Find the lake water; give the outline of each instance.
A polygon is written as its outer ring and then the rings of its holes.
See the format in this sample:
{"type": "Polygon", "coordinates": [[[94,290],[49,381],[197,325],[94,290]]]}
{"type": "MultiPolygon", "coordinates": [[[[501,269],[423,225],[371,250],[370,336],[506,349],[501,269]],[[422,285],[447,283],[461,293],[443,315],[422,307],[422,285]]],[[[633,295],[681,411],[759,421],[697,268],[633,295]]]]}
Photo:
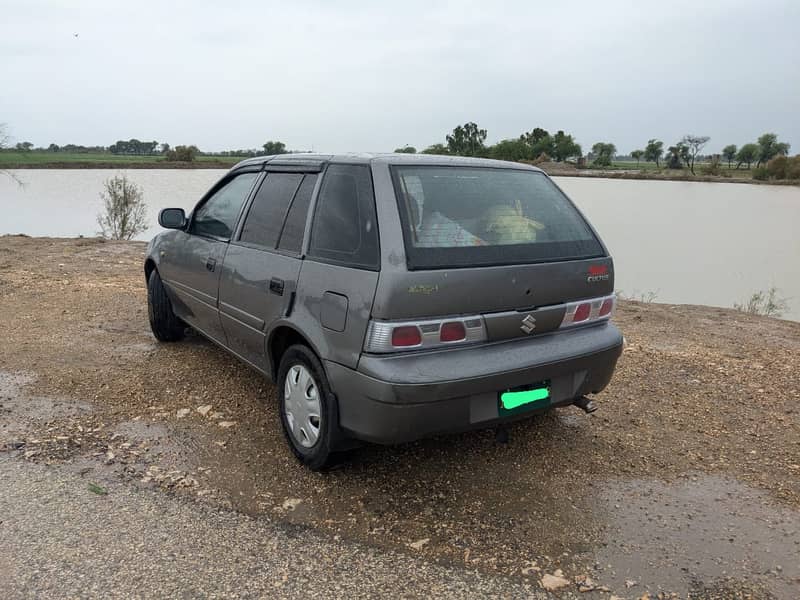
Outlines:
{"type": "MultiPolygon", "coordinates": [[[[612,252],[616,266],[616,288],[628,297],[653,297],[660,302],[703,304],[726,307],[745,300],[754,292],[776,286],[790,307],[783,317],[800,321],[800,187],[562,177],[555,179],[587,215],[612,252]]],[[[89,236],[97,233],[96,215],[103,205],[99,195],[104,180],[116,173],[109,170],[21,170],[14,172],[25,184],[21,187],[0,175],[0,233],[23,233],[34,236],[89,236]]],[[[153,227],[140,238],[147,239],[157,232],[156,215],[161,208],[172,206],[188,209],[225,171],[201,170],[122,170],[142,188],[153,227]]]]}

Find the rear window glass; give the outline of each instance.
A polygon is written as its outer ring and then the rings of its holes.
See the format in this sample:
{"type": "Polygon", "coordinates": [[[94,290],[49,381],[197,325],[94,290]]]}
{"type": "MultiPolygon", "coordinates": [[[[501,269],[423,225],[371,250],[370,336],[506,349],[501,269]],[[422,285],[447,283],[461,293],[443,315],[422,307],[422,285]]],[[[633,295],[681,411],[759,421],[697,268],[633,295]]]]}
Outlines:
{"type": "Polygon", "coordinates": [[[289,210],[280,239],[279,246],[280,249],[296,253],[300,252],[304,234],[308,210],[312,194],[316,183],[317,174],[307,174],[304,178],[297,192],[289,210]]]}
{"type": "Polygon", "coordinates": [[[322,182],[311,232],[309,255],[342,265],[377,270],[379,263],[378,237],[372,180],[369,167],[360,165],[343,165],[335,164],[328,167],[322,182]]]}
{"type": "Polygon", "coordinates": [[[604,250],[588,225],[569,200],[545,175],[534,171],[486,168],[417,166],[394,166],[392,170],[403,227],[409,268],[433,268],[554,261],[602,256],[604,250]]]}

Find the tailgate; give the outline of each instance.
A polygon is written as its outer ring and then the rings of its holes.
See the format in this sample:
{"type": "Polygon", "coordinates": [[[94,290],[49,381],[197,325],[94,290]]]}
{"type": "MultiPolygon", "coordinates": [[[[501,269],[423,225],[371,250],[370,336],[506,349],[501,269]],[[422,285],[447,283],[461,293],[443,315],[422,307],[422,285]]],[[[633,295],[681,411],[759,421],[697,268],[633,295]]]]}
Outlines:
{"type": "Polygon", "coordinates": [[[521,329],[521,321],[530,313],[535,320],[534,333],[542,333],[557,328],[564,313],[563,303],[612,294],[614,285],[613,262],[610,257],[592,259],[534,264],[403,272],[382,272],[373,308],[373,319],[412,319],[460,315],[484,315],[490,341],[529,335],[521,329]]]}

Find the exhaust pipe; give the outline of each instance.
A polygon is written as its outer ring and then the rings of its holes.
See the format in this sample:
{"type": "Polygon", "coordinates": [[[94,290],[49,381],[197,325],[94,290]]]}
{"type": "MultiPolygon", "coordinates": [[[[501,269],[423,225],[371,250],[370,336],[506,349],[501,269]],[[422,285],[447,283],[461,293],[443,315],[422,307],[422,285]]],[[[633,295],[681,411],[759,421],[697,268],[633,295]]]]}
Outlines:
{"type": "Polygon", "coordinates": [[[590,414],[596,411],[599,407],[590,399],[583,396],[576,398],[572,404],[583,410],[586,414],[590,414]]]}

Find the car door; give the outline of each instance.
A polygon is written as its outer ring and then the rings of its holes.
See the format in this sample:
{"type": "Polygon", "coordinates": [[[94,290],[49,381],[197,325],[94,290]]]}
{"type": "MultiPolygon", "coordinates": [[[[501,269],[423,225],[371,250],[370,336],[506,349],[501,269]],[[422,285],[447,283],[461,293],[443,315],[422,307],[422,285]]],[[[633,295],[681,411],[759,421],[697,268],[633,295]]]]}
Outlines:
{"type": "Polygon", "coordinates": [[[234,239],[229,246],[222,267],[219,297],[220,318],[230,348],[242,358],[265,373],[271,373],[266,350],[266,337],[274,320],[287,316],[291,309],[302,262],[300,256],[308,210],[317,179],[317,173],[279,172],[268,172],[253,197],[234,239]]]}
{"type": "Polygon", "coordinates": [[[177,231],[173,242],[161,252],[159,269],[162,279],[178,301],[173,303],[176,314],[190,325],[217,342],[225,344],[225,335],[220,322],[217,302],[221,269],[227,247],[242,208],[259,174],[256,170],[234,173],[222,180],[200,201],[190,217],[187,227],[184,231],[177,231]]]}

